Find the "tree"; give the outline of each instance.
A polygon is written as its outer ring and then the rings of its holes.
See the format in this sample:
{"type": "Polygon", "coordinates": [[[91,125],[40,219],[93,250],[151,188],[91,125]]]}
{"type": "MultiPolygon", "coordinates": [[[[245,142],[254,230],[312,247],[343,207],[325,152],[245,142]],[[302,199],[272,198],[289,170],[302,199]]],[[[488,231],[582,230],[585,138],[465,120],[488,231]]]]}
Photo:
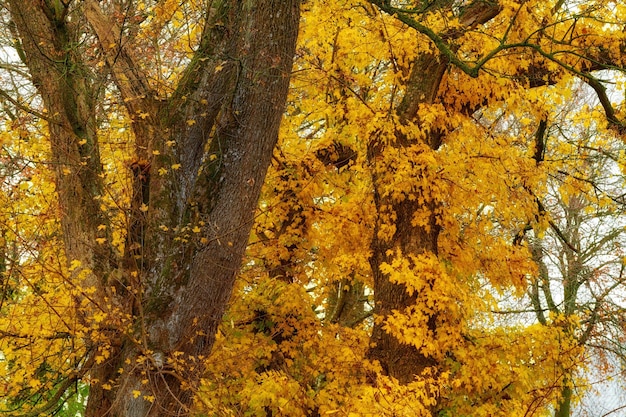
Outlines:
{"type": "MultiPolygon", "coordinates": [[[[68,380],[76,380],[88,373],[91,382],[86,416],[113,416],[188,415],[194,392],[204,369],[201,358],[211,352],[216,328],[226,306],[247,241],[259,192],[274,148],[287,91],[299,19],[299,1],[144,3],[120,1],[10,1],[6,2],[15,49],[41,102],[30,102],[33,112],[46,122],[58,202],[63,246],[72,281],[82,290],[74,295],[78,323],[65,331],[82,336],[87,351],[68,380]],[[131,158],[126,167],[129,186],[121,231],[119,213],[110,212],[101,202],[107,194],[107,167],[101,157],[101,138],[107,112],[124,112],[132,130],[131,158]],[[177,62],[181,67],[151,65],[155,59],[177,62]],[[113,242],[114,232],[123,235],[123,245],[113,242]],[[186,366],[176,366],[184,358],[186,366]],[[113,98],[119,105],[106,103],[113,98]]],[[[25,106],[5,92],[4,97],[18,108],[25,106]]],[[[52,409],[46,404],[30,411],[31,415],[52,409]]]]}
{"type": "MultiPolygon", "coordinates": [[[[569,100],[574,78],[587,82],[599,99],[598,109],[581,115],[580,124],[605,124],[621,135],[623,127],[619,105],[611,102],[600,70],[622,69],[624,8],[600,1],[587,5],[546,1],[495,2],[306,1],[286,116],[260,199],[243,266],[217,335],[182,333],[181,339],[217,344],[211,357],[159,348],[170,343],[163,318],[193,310],[184,297],[168,293],[158,278],[174,273],[174,290],[211,293],[212,286],[194,286],[195,269],[220,257],[192,259],[199,247],[210,244],[223,249],[246,244],[211,233],[213,206],[205,207],[220,177],[214,169],[222,160],[223,131],[245,115],[234,111],[205,126],[193,114],[197,106],[212,106],[221,95],[197,95],[166,87],[162,80],[178,79],[177,85],[228,89],[228,81],[239,86],[247,57],[240,56],[236,21],[218,17],[220,9],[214,1],[206,25],[215,42],[199,43],[199,51],[214,45],[235,50],[194,58],[177,52],[185,44],[151,43],[147,34],[156,27],[160,33],[203,33],[197,26],[175,23],[204,9],[185,8],[178,15],[164,3],[144,10],[136,3],[105,4],[106,13],[121,18],[117,25],[99,25],[103,18],[89,0],[84,13],[101,45],[93,57],[105,57],[107,71],[118,90],[102,89],[103,109],[94,116],[120,113],[100,125],[100,134],[116,138],[120,125],[131,123],[135,138],[166,136],[161,149],[141,142],[127,166],[113,168],[118,158],[100,153],[113,172],[126,172],[130,186],[108,186],[105,201],[111,201],[111,224],[94,223],[96,243],[113,241],[128,274],[114,276],[130,280],[106,297],[143,300],[122,307],[84,317],[79,330],[98,342],[85,347],[95,362],[89,403],[113,402],[118,379],[99,373],[104,363],[114,375],[125,357],[121,382],[135,370],[137,377],[125,393],[147,407],[156,376],[155,393],[163,392],[177,373],[195,383],[200,374],[179,373],[181,368],[203,369],[195,411],[212,415],[325,415],[521,416],[542,415],[560,402],[584,350],[577,342],[575,316],[544,324],[500,323],[490,313],[504,296],[522,297],[532,287],[538,268],[525,235],[546,233],[552,226],[542,199],[555,166],[543,160],[548,148],[546,132],[557,104],[569,100]],[[195,155],[191,146],[179,147],[171,137],[211,132],[197,184],[204,194],[193,194],[190,183],[171,180],[189,172],[181,162],[195,155]],[[165,56],[172,65],[159,72],[139,54],[124,52],[131,47],[165,56]],[[155,84],[157,113],[138,107],[150,97],[132,91],[155,84]],[[160,207],[189,201],[189,212],[172,206],[174,222],[160,207]],[[111,347],[116,328],[134,343],[111,347]],[[143,200],[150,156],[150,200],[143,200]],[[124,290],[142,282],[150,283],[136,295],[124,290]],[[149,76],[141,83],[129,69],[137,67],[149,76]],[[154,128],[153,113],[173,127],[154,128]],[[193,69],[206,66],[206,80],[193,69]],[[168,142],[177,158],[168,160],[168,142]]],[[[88,278],[80,263],[68,259],[74,281],[88,278]]],[[[211,308],[202,317],[214,324],[223,312],[211,308]]],[[[155,399],[157,406],[181,395],[176,392],[155,399]]],[[[236,94],[229,103],[244,105],[236,94]]],[[[86,34],[81,43],[96,42],[86,34]]]]}
{"type": "MultiPolygon", "coordinates": [[[[506,5],[495,2],[472,2],[464,6],[457,6],[452,2],[441,2],[392,5],[389,1],[370,1],[384,11],[395,17],[431,41],[435,50],[418,53],[414,59],[406,82],[404,95],[396,110],[400,124],[409,127],[412,123],[420,125],[422,132],[420,153],[438,151],[453,126],[443,123],[424,128],[426,115],[420,115],[419,111],[435,104],[441,103],[439,118],[472,117],[478,109],[489,107],[502,91],[483,88],[479,97],[464,102],[458,96],[448,98],[442,84],[446,70],[454,73],[458,79],[496,74],[507,75],[512,81],[510,88],[525,88],[552,84],[569,73],[589,83],[599,95],[609,121],[621,131],[623,126],[608,103],[605,86],[589,71],[608,67],[621,60],[621,48],[602,52],[607,55],[598,56],[593,47],[593,40],[584,36],[593,30],[593,21],[606,13],[600,5],[589,6],[589,14],[579,14],[567,2],[557,2],[552,8],[540,8],[532,2],[506,5]],[[497,66],[498,56],[509,50],[519,51],[519,62],[515,58],[497,66]],[[436,16],[444,22],[450,18],[454,23],[436,29],[425,22],[436,16]],[[486,49],[474,44],[485,35],[491,38],[486,49]],[[579,22],[587,22],[581,36],[573,32],[579,22]],[[543,22],[527,15],[540,9],[543,22]],[[572,32],[568,40],[556,41],[562,33],[572,32]],[[548,52],[555,43],[559,45],[558,52],[548,52]],[[560,33],[545,33],[548,27],[560,33]]],[[[386,200],[384,191],[374,191],[382,198],[377,204],[381,228],[388,220],[387,209],[393,214],[394,234],[385,238],[376,233],[372,245],[372,260],[378,313],[384,316],[390,315],[392,309],[407,308],[417,301],[403,288],[391,283],[388,276],[375,277],[383,264],[392,262],[389,253],[423,255],[438,257],[440,251],[439,234],[443,223],[438,209],[444,203],[430,187],[423,186],[404,196],[392,195],[386,200]],[[421,219],[416,221],[416,213],[420,213],[421,219]]],[[[436,354],[413,349],[385,330],[382,323],[374,328],[373,338],[377,345],[371,352],[372,357],[388,364],[389,373],[401,380],[410,380],[425,367],[434,366],[438,362],[436,354]],[[397,357],[407,358],[406,362],[396,361],[397,357]]],[[[416,146],[415,142],[406,139],[402,129],[396,129],[394,140],[386,137],[384,141],[402,149],[416,146]]],[[[427,315],[425,334],[436,334],[439,320],[436,307],[427,315]]],[[[411,170],[417,176],[436,182],[426,167],[411,170]]],[[[375,159],[385,152],[372,140],[371,158],[375,159]]],[[[537,136],[543,134],[542,116],[538,114],[537,136]]],[[[387,188],[388,184],[381,184],[374,178],[375,190],[387,188]]],[[[457,88],[452,77],[447,77],[446,82],[457,88]]],[[[537,141],[536,150],[541,151],[541,142],[537,141]]],[[[384,170],[389,171],[394,166],[385,166],[384,170]]],[[[435,283],[431,282],[427,284],[432,289],[435,283]]]]}
{"type": "Polygon", "coordinates": [[[538,321],[545,326],[558,325],[563,318],[577,320],[574,337],[578,345],[585,347],[586,353],[576,367],[568,371],[569,384],[563,387],[560,401],[553,415],[560,417],[571,416],[576,390],[581,391],[574,381],[578,378],[583,384],[595,374],[610,376],[622,373],[621,366],[614,366],[614,360],[623,361],[623,328],[619,317],[623,316],[624,308],[618,288],[624,284],[623,235],[623,175],[615,164],[623,148],[621,141],[595,124],[579,126],[570,122],[579,118],[578,111],[588,111],[594,104],[584,102],[585,94],[589,100],[590,91],[582,89],[551,119],[555,122],[546,132],[546,142],[552,143],[545,151],[545,162],[554,165],[541,204],[551,220],[551,226],[545,234],[531,239],[532,256],[539,268],[537,276],[531,283],[527,307],[534,312],[538,321]],[[592,374],[587,378],[579,373],[592,374]]]}

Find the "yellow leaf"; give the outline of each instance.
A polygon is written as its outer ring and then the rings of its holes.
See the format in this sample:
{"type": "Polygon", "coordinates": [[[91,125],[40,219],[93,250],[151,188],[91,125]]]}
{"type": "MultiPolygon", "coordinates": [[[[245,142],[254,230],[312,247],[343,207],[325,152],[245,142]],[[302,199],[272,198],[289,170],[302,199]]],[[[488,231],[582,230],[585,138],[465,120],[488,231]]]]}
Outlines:
{"type": "Polygon", "coordinates": [[[73,271],[82,265],[82,262],[79,260],[76,259],[72,260],[70,265],[68,268],[69,272],[73,271]]]}

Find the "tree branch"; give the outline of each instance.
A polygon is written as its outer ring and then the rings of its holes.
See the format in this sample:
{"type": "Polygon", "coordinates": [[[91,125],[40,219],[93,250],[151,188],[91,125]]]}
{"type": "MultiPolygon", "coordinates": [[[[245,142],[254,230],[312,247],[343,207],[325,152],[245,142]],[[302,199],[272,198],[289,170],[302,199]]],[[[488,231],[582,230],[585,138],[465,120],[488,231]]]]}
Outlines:
{"type": "Polygon", "coordinates": [[[105,15],[101,9],[97,0],[85,0],[84,5],[85,16],[97,36],[101,48],[125,104],[132,116],[138,113],[148,113],[148,117],[155,117],[153,106],[154,92],[150,86],[145,75],[132,57],[132,52],[128,50],[127,45],[120,42],[123,37],[120,28],[105,15]]]}

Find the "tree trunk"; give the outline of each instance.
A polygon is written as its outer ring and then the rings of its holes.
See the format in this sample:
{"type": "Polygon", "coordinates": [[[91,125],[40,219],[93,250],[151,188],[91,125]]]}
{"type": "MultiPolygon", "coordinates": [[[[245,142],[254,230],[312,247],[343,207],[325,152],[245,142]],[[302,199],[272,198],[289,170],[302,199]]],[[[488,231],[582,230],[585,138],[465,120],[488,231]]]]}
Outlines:
{"type": "MultiPolygon", "coordinates": [[[[424,188],[413,189],[413,195],[399,197],[383,191],[389,185],[375,175],[373,180],[374,188],[374,200],[378,215],[371,247],[372,251],[370,262],[374,279],[375,314],[385,320],[376,320],[371,338],[374,345],[370,350],[368,355],[371,359],[378,360],[385,373],[405,384],[412,381],[428,367],[436,365],[434,359],[424,354],[414,346],[401,342],[396,336],[385,330],[386,318],[395,310],[402,310],[415,305],[419,294],[409,294],[405,286],[390,281],[388,275],[381,271],[381,265],[390,264],[399,252],[402,256],[426,254],[437,255],[437,242],[439,231],[436,210],[438,203],[424,188]],[[426,224],[416,226],[412,221],[417,210],[425,211],[426,224]],[[392,226],[394,231],[392,236],[385,235],[380,230],[392,226]],[[389,225],[389,219],[393,219],[393,223],[389,225]]],[[[426,54],[419,57],[414,61],[405,96],[398,109],[399,119],[405,122],[416,122],[419,104],[432,104],[435,97],[447,63],[437,55],[426,54]]],[[[381,145],[384,141],[371,141],[368,150],[369,163],[375,164],[391,147],[401,155],[416,142],[398,131],[394,142],[390,145],[381,145]]],[[[421,140],[425,152],[436,151],[440,143],[440,133],[433,131],[421,140]]],[[[429,332],[435,332],[437,316],[431,316],[427,323],[429,332]]],[[[388,167],[393,171],[395,167],[388,167]]]]}
{"type": "Polygon", "coordinates": [[[562,388],[561,393],[561,397],[560,399],[554,415],[556,417],[570,417],[571,413],[571,403],[573,392],[571,387],[566,385],[562,388]]]}
{"type": "MultiPolygon", "coordinates": [[[[92,381],[86,416],[134,416],[188,415],[220,322],[231,293],[249,235],[259,194],[273,151],[286,98],[299,21],[299,0],[211,1],[198,49],[169,98],[160,100],[135,59],[138,53],[115,17],[102,11],[106,3],[87,0],[75,6],[31,0],[10,0],[9,8],[19,34],[21,53],[51,118],[48,122],[56,170],[56,178],[67,260],[81,262],[73,273],[82,278],[82,287],[95,287],[94,303],[82,314],[84,324],[95,329],[85,340],[94,358],[106,350],[108,359],[88,369],[92,381]],[[117,254],[108,241],[101,245],[110,221],[97,202],[103,191],[96,122],[96,78],[83,57],[79,41],[88,28],[80,26],[83,15],[90,24],[115,85],[133,121],[135,155],[129,169],[135,185],[127,211],[128,225],[125,254],[117,254]],[[106,327],[93,325],[91,314],[100,309],[107,313],[106,327]],[[202,230],[197,235],[187,236],[194,225],[202,230]]],[[[132,16],[123,16],[123,22],[132,21],[132,16]]]]}
{"type": "MultiPolygon", "coordinates": [[[[411,382],[428,368],[437,370],[438,364],[437,360],[414,345],[402,341],[385,327],[389,317],[394,310],[406,314],[419,303],[420,298],[424,294],[407,292],[407,286],[390,281],[390,276],[380,269],[383,264],[391,264],[398,255],[409,260],[411,256],[422,255],[437,260],[438,250],[440,197],[432,194],[429,186],[414,186],[408,195],[393,192],[394,187],[389,178],[373,174],[374,200],[378,215],[371,247],[372,253],[370,260],[374,281],[375,313],[379,318],[375,323],[371,339],[373,346],[367,355],[380,363],[385,373],[404,384],[411,382]],[[421,220],[416,223],[416,214],[421,220]]],[[[441,81],[450,63],[444,54],[424,52],[417,55],[412,63],[403,98],[395,111],[402,128],[396,130],[394,138],[373,138],[368,145],[368,159],[375,172],[396,172],[398,166],[403,163],[410,166],[411,178],[431,180],[435,178],[429,167],[422,165],[409,157],[439,150],[445,131],[424,126],[418,115],[420,106],[429,105],[436,102],[441,81]],[[408,137],[406,131],[414,130],[413,137],[408,137]]],[[[460,18],[460,26],[471,27],[483,24],[499,14],[500,8],[496,2],[475,1],[465,6],[460,18]]],[[[423,333],[435,339],[439,317],[435,308],[423,312],[428,316],[423,333]]],[[[401,14],[400,10],[390,6],[388,2],[376,0],[369,1],[390,15],[401,14]]],[[[425,279],[424,287],[433,289],[433,279],[420,276],[419,268],[412,264],[418,279],[425,279]]],[[[463,34],[463,29],[442,36],[452,44],[448,48],[454,49],[452,41],[463,34]]],[[[432,8],[450,9],[452,2],[444,1],[435,3],[432,8]]]]}

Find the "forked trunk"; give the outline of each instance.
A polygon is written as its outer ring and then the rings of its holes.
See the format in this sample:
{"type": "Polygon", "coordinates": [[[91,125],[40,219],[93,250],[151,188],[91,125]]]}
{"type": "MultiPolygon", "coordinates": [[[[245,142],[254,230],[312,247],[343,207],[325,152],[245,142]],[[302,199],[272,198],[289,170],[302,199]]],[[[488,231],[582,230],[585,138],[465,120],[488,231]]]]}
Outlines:
{"type": "MultiPolygon", "coordinates": [[[[79,285],[96,289],[80,316],[83,326],[94,329],[84,340],[91,352],[85,364],[91,383],[86,416],[135,417],[188,415],[214,341],[217,328],[228,302],[247,242],[259,194],[276,142],[287,93],[299,22],[299,0],[214,1],[207,8],[203,33],[193,58],[168,99],[159,99],[137,61],[132,40],[122,26],[133,18],[104,12],[111,4],[91,0],[75,3],[10,0],[9,8],[20,38],[18,48],[48,111],[50,132],[66,254],[76,276],[81,278],[79,285]],[[88,20],[114,83],[131,118],[136,150],[129,168],[133,185],[127,212],[126,249],[119,255],[107,235],[110,221],[98,202],[105,191],[98,145],[95,102],[99,82],[83,57],[81,32],[88,20]],[[104,312],[107,321],[94,327],[93,313],[104,312]]],[[[84,297],[77,297],[76,303],[85,305],[84,297]]]]}

